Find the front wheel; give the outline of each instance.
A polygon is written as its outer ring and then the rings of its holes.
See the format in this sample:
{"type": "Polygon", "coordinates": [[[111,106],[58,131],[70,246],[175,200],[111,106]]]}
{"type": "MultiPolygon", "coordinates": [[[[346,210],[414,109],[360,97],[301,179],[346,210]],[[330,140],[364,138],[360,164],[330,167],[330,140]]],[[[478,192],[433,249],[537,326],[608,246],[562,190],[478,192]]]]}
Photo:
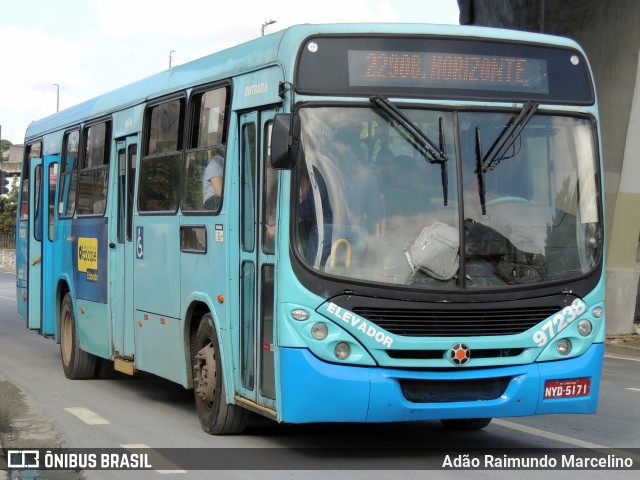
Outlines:
{"type": "Polygon", "coordinates": [[[441,422],[445,428],[449,430],[462,431],[467,431],[480,430],[484,428],[490,424],[492,418],[470,418],[466,419],[451,419],[441,420],[441,422]]]}
{"type": "Polygon", "coordinates": [[[222,369],[218,339],[211,314],[206,314],[201,320],[193,346],[193,369],[194,387],[196,408],[202,428],[207,433],[217,435],[237,434],[244,430],[249,412],[242,407],[226,403],[225,384],[222,369]]]}
{"type": "Polygon", "coordinates": [[[71,296],[68,292],[63,299],[61,310],[60,339],[61,357],[65,376],[69,379],[84,379],[93,377],[96,367],[96,357],[80,348],[71,296]]]}

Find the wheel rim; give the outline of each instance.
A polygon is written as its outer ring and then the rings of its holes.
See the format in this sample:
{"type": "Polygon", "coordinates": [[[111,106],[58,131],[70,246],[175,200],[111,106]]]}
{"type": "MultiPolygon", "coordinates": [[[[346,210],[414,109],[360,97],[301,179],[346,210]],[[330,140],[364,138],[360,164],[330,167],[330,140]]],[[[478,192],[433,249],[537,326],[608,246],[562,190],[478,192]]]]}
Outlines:
{"type": "Polygon", "coordinates": [[[208,406],[212,406],[214,401],[217,372],[213,344],[209,343],[199,350],[195,357],[195,381],[196,385],[195,390],[197,397],[208,406]]]}
{"type": "Polygon", "coordinates": [[[61,335],[61,346],[63,361],[65,365],[69,365],[71,356],[72,346],[72,332],[71,317],[68,311],[65,311],[62,322],[61,335]]]}

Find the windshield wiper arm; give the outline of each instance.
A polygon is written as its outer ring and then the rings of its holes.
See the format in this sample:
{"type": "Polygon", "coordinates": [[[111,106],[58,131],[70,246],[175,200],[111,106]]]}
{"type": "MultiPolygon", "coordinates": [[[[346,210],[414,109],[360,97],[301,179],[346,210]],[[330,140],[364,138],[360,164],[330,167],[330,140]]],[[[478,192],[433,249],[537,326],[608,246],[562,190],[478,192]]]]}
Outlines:
{"type": "Polygon", "coordinates": [[[495,167],[504,157],[505,152],[513,145],[524,128],[537,110],[539,104],[530,99],[523,107],[519,114],[512,119],[512,120],[498,137],[483,159],[482,171],[483,173],[489,170],[493,170],[495,167]]]}
{"type": "Polygon", "coordinates": [[[439,146],[436,146],[432,140],[415,124],[407,117],[391,102],[386,97],[378,96],[371,96],[370,101],[404,129],[411,137],[415,146],[419,149],[428,163],[441,165],[441,172],[444,202],[447,206],[448,196],[448,184],[447,163],[448,157],[445,150],[445,141],[442,117],[440,118],[439,125],[439,146]]]}
{"type": "Polygon", "coordinates": [[[485,156],[483,156],[479,127],[476,127],[476,173],[478,177],[478,182],[479,192],[482,214],[486,216],[485,187],[485,182],[484,175],[487,171],[492,170],[505,158],[505,153],[514,143],[524,128],[537,110],[539,104],[530,99],[523,107],[519,114],[513,117],[509,123],[498,137],[485,156]]]}
{"type": "Polygon", "coordinates": [[[479,127],[476,127],[476,173],[478,177],[478,187],[482,214],[486,216],[485,186],[485,183],[483,167],[483,157],[481,140],[479,127]]]}
{"type": "Polygon", "coordinates": [[[441,151],[439,147],[434,144],[420,128],[416,125],[407,117],[392,103],[386,97],[377,96],[373,96],[369,99],[374,105],[384,111],[387,115],[399,124],[409,133],[425,155],[430,163],[445,163],[448,159],[445,152],[441,151]]]}

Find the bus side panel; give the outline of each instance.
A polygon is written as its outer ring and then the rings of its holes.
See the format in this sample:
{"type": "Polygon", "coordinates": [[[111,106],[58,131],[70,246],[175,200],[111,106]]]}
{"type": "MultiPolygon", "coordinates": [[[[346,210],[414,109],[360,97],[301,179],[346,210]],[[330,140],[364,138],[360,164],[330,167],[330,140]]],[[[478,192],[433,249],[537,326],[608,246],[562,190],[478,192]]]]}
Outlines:
{"type": "Polygon", "coordinates": [[[110,335],[108,317],[109,311],[106,303],[92,302],[78,298],[76,302],[76,308],[75,315],[79,333],[78,336],[81,349],[85,351],[104,358],[110,358],[111,348],[110,335]]]}
{"type": "MultiPolygon", "coordinates": [[[[53,273],[56,284],[54,291],[59,292],[67,288],[73,294],[75,290],[73,279],[74,265],[73,259],[74,253],[72,219],[58,219],[56,223],[56,240],[53,246],[53,273]]],[[[55,339],[59,342],[59,333],[60,308],[63,300],[63,296],[57,299],[56,312],[55,339]]]]}
{"type": "Polygon", "coordinates": [[[107,218],[88,218],[73,221],[73,230],[72,256],[74,277],[77,297],[81,299],[103,303],[107,303],[108,274],[107,265],[107,250],[108,246],[107,227],[107,218]]]}
{"type": "Polygon", "coordinates": [[[17,303],[18,311],[22,318],[26,321],[28,313],[27,310],[27,277],[28,273],[27,268],[29,227],[27,219],[18,222],[16,241],[16,261],[17,303]]]}
{"type": "Polygon", "coordinates": [[[72,259],[76,296],[76,309],[75,313],[81,348],[91,353],[105,357],[110,357],[109,309],[107,305],[108,291],[108,274],[107,251],[108,247],[107,218],[84,218],[74,220],[72,228],[72,259]]]}
{"type": "Polygon", "coordinates": [[[139,311],[150,312],[173,318],[178,318],[180,314],[180,259],[179,224],[177,216],[138,216],[134,233],[136,254],[133,261],[134,265],[134,309],[139,311]]]}
{"type": "MultiPolygon", "coordinates": [[[[181,216],[181,228],[185,230],[184,236],[188,237],[187,232],[194,236],[195,243],[188,244],[181,251],[181,313],[180,318],[186,321],[183,335],[187,338],[191,328],[196,328],[200,318],[189,319],[189,309],[196,302],[206,304],[220,330],[220,349],[224,359],[225,377],[228,392],[235,393],[233,371],[230,367],[227,374],[227,365],[235,363],[232,356],[236,351],[231,341],[225,342],[231,335],[229,331],[229,310],[233,305],[232,299],[238,297],[237,289],[230,288],[229,281],[230,277],[227,258],[227,250],[229,242],[229,232],[226,226],[226,214],[220,214],[214,217],[181,216]],[[190,320],[194,325],[186,324],[190,320]]],[[[185,370],[191,370],[190,359],[185,370]]],[[[185,351],[183,364],[189,352],[185,351]]]]}
{"type": "MultiPolygon", "coordinates": [[[[198,228],[198,251],[191,251],[184,249],[181,253],[181,303],[183,313],[189,306],[189,302],[195,297],[206,299],[207,303],[215,304],[215,299],[220,295],[227,297],[237,295],[237,291],[233,291],[228,284],[229,272],[225,243],[230,242],[228,230],[225,226],[225,215],[221,214],[214,218],[210,224],[207,217],[182,217],[183,228],[189,229],[190,221],[207,218],[207,224],[198,228]]],[[[228,314],[224,305],[218,305],[214,316],[218,321],[221,329],[228,329],[228,314]]]]}
{"type": "Polygon", "coordinates": [[[135,363],[137,369],[149,372],[183,385],[187,385],[187,371],[185,367],[185,343],[183,339],[183,321],[173,318],[136,310],[134,314],[134,319],[137,326],[135,331],[136,351],[135,363]]]}
{"type": "Polygon", "coordinates": [[[186,384],[185,348],[188,343],[183,340],[183,324],[180,318],[180,227],[177,215],[165,216],[137,216],[133,233],[135,254],[133,260],[135,361],[137,369],[147,371],[182,384],[186,384]]]}

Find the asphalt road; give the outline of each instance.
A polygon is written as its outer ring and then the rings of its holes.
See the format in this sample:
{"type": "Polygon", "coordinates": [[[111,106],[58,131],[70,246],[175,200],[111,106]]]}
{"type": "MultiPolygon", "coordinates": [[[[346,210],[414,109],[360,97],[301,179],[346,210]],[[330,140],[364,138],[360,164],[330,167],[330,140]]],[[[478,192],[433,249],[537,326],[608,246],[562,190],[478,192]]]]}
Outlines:
{"type": "MultiPolygon", "coordinates": [[[[250,478],[359,479],[459,478],[461,474],[475,478],[513,478],[514,471],[487,469],[461,472],[447,469],[430,469],[443,460],[441,453],[425,462],[425,451],[461,453],[490,449],[498,454],[513,451],[501,449],[560,449],[553,452],[595,452],[600,448],[609,448],[606,454],[629,455],[640,465],[640,359],[606,355],[599,410],[595,415],[567,415],[496,419],[483,431],[460,433],[443,430],[439,422],[379,425],[336,424],[324,425],[282,425],[253,416],[244,435],[220,437],[206,435],[199,426],[192,394],[178,385],[150,375],[138,375],[119,379],[71,381],[65,379],[60,362],[59,346],[52,340],[27,329],[15,309],[15,275],[0,273],[0,442],[5,449],[14,447],[69,448],[152,448],[155,453],[167,448],[204,449],[190,451],[195,455],[212,455],[229,460],[231,467],[210,474],[168,463],[158,471],[119,471],[49,472],[39,477],[32,472],[13,471],[10,478],[84,478],[89,479],[136,478],[250,478]]],[[[628,478],[637,478],[638,471],[614,471],[596,470],[554,472],[564,478],[628,478]]],[[[517,476],[523,478],[545,478],[554,473],[542,470],[519,470],[517,476]]]]}

